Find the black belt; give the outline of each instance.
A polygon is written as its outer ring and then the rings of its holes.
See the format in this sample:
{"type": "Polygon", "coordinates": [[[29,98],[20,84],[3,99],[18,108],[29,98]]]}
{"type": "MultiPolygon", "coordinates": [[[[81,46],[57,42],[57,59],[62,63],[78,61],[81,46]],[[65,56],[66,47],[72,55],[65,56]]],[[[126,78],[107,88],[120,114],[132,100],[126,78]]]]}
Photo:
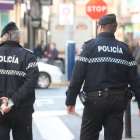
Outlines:
{"type": "Polygon", "coordinates": [[[106,96],[107,97],[109,95],[121,95],[125,96],[125,90],[109,89],[107,88],[103,90],[94,91],[88,92],[86,92],[86,93],[87,98],[89,96],[106,96]]]}

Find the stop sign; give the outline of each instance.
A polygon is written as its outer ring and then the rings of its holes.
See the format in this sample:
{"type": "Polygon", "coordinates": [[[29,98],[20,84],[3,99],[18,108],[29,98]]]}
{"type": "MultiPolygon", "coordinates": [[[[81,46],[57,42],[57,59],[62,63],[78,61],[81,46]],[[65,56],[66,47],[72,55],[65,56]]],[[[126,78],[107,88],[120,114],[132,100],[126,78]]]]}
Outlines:
{"type": "Polygon", "coordinates": [[[86,12],[89,17],[95,20],[98,20],[101,16],[106,14],[107,12],[107,4],[102,0],[90,0],[86,5],[86,12]]]}

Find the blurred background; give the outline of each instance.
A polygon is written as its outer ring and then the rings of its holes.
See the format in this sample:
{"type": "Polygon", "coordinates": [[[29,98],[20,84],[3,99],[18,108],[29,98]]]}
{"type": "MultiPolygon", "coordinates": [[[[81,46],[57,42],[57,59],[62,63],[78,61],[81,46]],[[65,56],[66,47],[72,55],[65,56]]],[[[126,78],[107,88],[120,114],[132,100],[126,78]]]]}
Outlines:
{"type": "MultiPolygon", "coordinates": [[[[115,13],[117,17],[118,27],[116,34],[116,38],[121,41],[123,41],[129,45],[129,47],[133,54],[135,53],[135,48],[140,46],[140,41],[138,41],[140,37],[140,4],[139,0],[0,0],[0,32],[6,24],[11,21],[15,22],[19,28],[21,32],[21,37],[20,42],[23,47],[29,49],[33,51],[38,61],[44,62],[49,65],[39,65],[40,72],[45,73],[45,75],[41,73],[42,81],[40,77],[41,84],[43,84],[45,79],[47,83],[44,87],[48,87],[51,83],[55,83],[66,82],[70,80],[71,75],[75,62],[75,56],[80,50],[84,42],[96,37],[96,29],[97,19],[93,19],[87,14],[88,8],[88,3],[92,2],[99,3],[106,3],[107,13],[115,13]],[[48,67],[50,65],[56,66],[60,68],[59,70],[55,67],[48,67]],[[59,71],[61,70],[62,73],[56,74],[56,69],[59,71]],[[48,73],[47,68],[51,70],[48,73]],[[63,77],[62,75],[66,75],[63,77]],[[51,72],[54,71],[54,73],[51,72]]],[[[101,9],[96,9],[96,12],[101,9]]],[[[92,10],[95,11],[94,7],[92,10]]]]}
{"type": "MultiPolygon", "coordinates": [[[[140,44],[140,4],[139,0],[0,0],[0,32],[6,24],[11,21],[15,22],[19,28],[21,32],[21,37],[20,42],[23,47],[29,49],[33,51],[35,56],[39,62],[38,63],[40,74],[37,84],[37,88],[42,88],[40,89],[36,89],[36,100],[34,105],[35,109],[35,113],[33,115],[33,128],[34,140],[79,140],[81,120],[83,110],[83,106],[78,98],[77,100],[76,111],[75,115],[68,115],[66,111],[65,100],[65,92],[69,83],[65,83],[70,80],[71,75],[75,62],[75,56],[80,50],[84,42],[96,37],[96,29],[97,19],[93,20],[87,13],[87,4],[91,1],[95,2],[106,3],[107,9],[107,13],[113,13],[117,15],[118,28],[115,34],[117,39],[124,42],[128,44],[130,49],[134,56],[135,50],[140,44]],[[56,84],[50,86],[51,83],[58,83],[56,84]]],[[[140,120],[137,116],[137,103],[132,101],[132,110],[131,114],[132,118],[132,134],[133,140],[140,140],[140,135],[139,131],[140,129],[140,120]]],[[[103,134],[103,130],[100,134],[100,140],[104,139],[103,134]]],[[[123,136],[123,140],[129,140],[124,138],[124,133],[123,136]]]]}
{"type": "MultiPolygon", "coordinates": [[[[65,53],[64,46],[64,42],[67,40],[73,40],[76,44],[76,50],[79,51],[84,42],[90,39],[95,38],[95,23],[86,13],[86,5],[89,0],[0,0],[0,32],[4,26],[10,21],[14,21],[21,30],[21,45],[22,45],[32,50],[36,46],[43,40],[46,45],[52,42],[55,43],[60,55],[63,57],[64,51],[65,53]],[[60,16],[59,17],[60,10],[59,8],[61,3],[73,3],[74,7],[74,18],[73,25],[69,26],[64,26],[59,24],[59,20],[60,16]]],[[[107,13],[115,13],[117,17],[118,25],[118,29],[116,33],[116,38],[125,42],[130,45],[136,46],[136,39],[140,37],[140,4],[139,0],[104,0],[107,5],[107,13]]]]}

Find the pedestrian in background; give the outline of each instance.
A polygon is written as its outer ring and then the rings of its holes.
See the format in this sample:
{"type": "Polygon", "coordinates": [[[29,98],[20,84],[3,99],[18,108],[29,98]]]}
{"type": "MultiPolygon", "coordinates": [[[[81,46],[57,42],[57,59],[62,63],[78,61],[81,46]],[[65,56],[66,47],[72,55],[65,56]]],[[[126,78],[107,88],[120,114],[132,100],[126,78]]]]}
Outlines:
{"type": "Polygon", "coordinates": [[[37,59],[37,50],[39,45],[37,45],[33,47],[33,53],[36,59],[37,59]]]}
{"type": "Polygon", "coordinates": [[[136,44],[137,42],[137,47],[135,48],[134,55],[135,60],[140,49],[140,39],[137,39],[136,44]]]}
{"type": "Polygon", "coordinates": [[[138,73],[140,76],[140,50],[139,50],[136,56],[136,61],[138,73]]]}
{"type": "Polygon", "coordinates": [[[38,66],[37,65],[36,60],[32,52],[24,48],[19,44],[20,42],[20,31],[14,22],[9,22],[3,29],[1,35],[2,42],[0,45],[0,80],[3,82],[0,82],[0,95],[1,103],[7,106],[7,108],[0,109],[0,139],[3,140],[10,140],[10,131],[12,128],[12,132],[13,138],[15,140],[32,140],[32,114],[34,111],[33,104],[35,100],[35,88],[37,80],[39,76],[38,66]],[[12,107],[8,107],[9,105],[9,99],[11,99],[10,101],[14,104],[12,107]]]}
{"type": "Polygon", "coordinates": [[[36,54],[39,59],[40,57],[40,59],[45,57],[44,52],[48,51],[46,46],[44,44],[44,40],[41,40],[41,42],[39,46],[37,46],[36,50],[36,54]]]}
{"type": "Polygon", "coordinates": [[[130,51],[131,51],[133,56],[134,56],[135,50],[135,46],[132,44],[130,44],[129,47],[130,51]]]}
{"type": "Polygon", "coordinates": [[[138,73],[140,76],[140,39],[138,39],[137,42],[137,47],[135,49],[134,53],[134,57],[136,61],[138,73]]]}
{"type": "MultiPolygon", "coordinates": [[[[138,76],[136,64],[133,56],[131,52],[126,44],[116,39],[114,34],[117,28],[117,23],[115,14],[107,14],[100,18],[97,26],[98,34],[97,38],[88,41],[84,44],[80,54],[77,56],[77,60],[74,68],[69,87],[66,93],[67,98],[66,99],[67,113],[72,114],[75,112],[76,98],[80,90],[83,83],[84,82],[83,90],[86,94],[86,101],[84,104],[84,109],[83,113],[81,129],[80,140],[98,140],[100,131],[104,125],[104,134],[105,140],[122,140],[123,124],[123,116],[126,104],[125,100],[126,90],[129,84],[134,92],[136,93],[135,95],[138,102],[138,106],[140,110],[140,78],[138,76]]],[[[140,111],[139,109],[139,117],[140,115],[140,111]]]]}
{"type": "Polygon", "coordinates": [[[57,60],[58,56],[58,50],[56,48],[56,44],[54,43],[50,43],[49,49],[48,53],[47,51],[45,52],[44,53],[47,58],[49,58],[49,62],[50,64],[54,64],[54,60],[57,60]]]}
{"type": "Polygon", "coordinates": [[[58,50],[56,48],[56,44],[55,43],[51,43],[49,46],[49,48],[48,52],[45,52],[45,56],[51,59],[55,59],[54,60],[58,58],[58,50]]]}
{"type": "MultiPolygon", "coordinates": [[[[133,54],[134,57],[137,65],[137,70],[140,77],[140,56],[139,52],[140,48],[140,39],[137,39],[137,43],[136,41],[137,45],[137,46],[134,51],[133,54]]],[[[134,98],[133,100],[135,103],[136,99],[136,98],[134,98]]]]}

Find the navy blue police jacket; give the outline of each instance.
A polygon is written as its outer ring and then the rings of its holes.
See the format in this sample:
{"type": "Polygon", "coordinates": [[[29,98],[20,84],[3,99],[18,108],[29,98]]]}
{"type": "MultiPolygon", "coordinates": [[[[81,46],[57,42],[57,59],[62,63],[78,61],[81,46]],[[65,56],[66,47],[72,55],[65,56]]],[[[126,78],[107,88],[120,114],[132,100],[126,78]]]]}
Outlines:
{"type": "Polygon", "coordinates": [[[82,48],[80,53],[77,57],[76,63],[73,71],[69,87],[65,94],[67,94],[66,103],[67,106],[74,106],[76,101],[76,98],[79,93],[80,90],[83,83],[84,82],[83,90],[86,92],[93,91],[102,90],[106,88],[112,89],[125,90],[128,86],[129,83],[132,89],[136,94],[136,98],[139,104],[139,109],[140,107],[140,79],[138,75],[137,70],[136,63],[132,54],[127,45],[124,43],[115,39],[114,33],[104,32],[98,34],[97,38],[86,42],[85,43],[82,48]]]}
{"type": "Polygon", "coordinates": [[[37,63],[35,58],[32,52],[23,48],[19,43],[12,41],[6,41],[0,44],[0,90],[0,97],[6,97],[10,98],[14,102],[14,106],[11,108],[21,111],[28,111],[32,112],[34,111],[33,106],[33,104],[35,100],[35,90],[36,83],[38,79],[39,73],[37,63]]]}

